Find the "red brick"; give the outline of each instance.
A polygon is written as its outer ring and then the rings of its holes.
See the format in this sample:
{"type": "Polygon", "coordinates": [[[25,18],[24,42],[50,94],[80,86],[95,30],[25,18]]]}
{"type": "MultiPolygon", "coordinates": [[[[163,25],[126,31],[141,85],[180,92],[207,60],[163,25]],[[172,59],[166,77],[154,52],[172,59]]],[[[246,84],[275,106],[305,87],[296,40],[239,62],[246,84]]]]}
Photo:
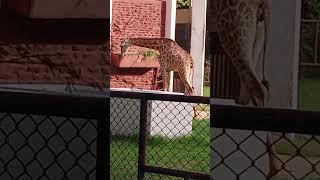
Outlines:
{"type": "MultiPolygon", "coordinates": [[[[114,0],[113,3],[112,20],[113,20],[112,24],[111,49],[114,54],[120,52],[120,44],[123,39],[127,37],[164,37],[165,31],[165,16],[166,9],[164,1],[160,0],[114,0]]],[[[115,87],[119,88],[124,87],[132,87],[133,84],[137,88],[152,89],[155,81],[154,76],[154,70],[150,69],[145,69],[143,70],[131,68],[131,69],[122,70],[112,66],[111,75],[111,87],[115,87]]],[[[144,48],[133,46],[129,48],[129,51],[136,51],[144,49],[144,48]]]]}

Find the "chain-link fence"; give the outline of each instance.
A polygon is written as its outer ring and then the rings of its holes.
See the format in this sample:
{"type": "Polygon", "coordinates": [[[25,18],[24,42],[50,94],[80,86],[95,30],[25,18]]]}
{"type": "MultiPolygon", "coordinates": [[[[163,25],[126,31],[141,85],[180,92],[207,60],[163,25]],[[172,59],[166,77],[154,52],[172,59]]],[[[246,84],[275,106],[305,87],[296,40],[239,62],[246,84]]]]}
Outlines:
{"type": "Polygon", "coordinates": [[[106,98],[83,97],[77,96],[54,95],[23,93],[1,92],[0,112],[0,180],[36,180],[45,179],[49,180],[66,179],[72,180],[91,179],[105,179],[109,173],[107,170],[108,161],[106,153],[108,143],[107,138],[107,124],[105,120],[106,116],[106,98]]]}
{"type": "Polygon", "coordinates": [[[320,180],[320,140],[319,121],[320,115],[316,112],[298,111],[282,109],[263,109],[240,107],[215,106],[215,120],[211,122],[211,176],[215,179],[228,179],[232,180],[245,179],[279,179],[320,180]],[[267,151],[267,147],[271,147],[272,151],[267,151]],[[268,136],[271,141],[266,140],[268,136]],[[296,133],[293,137],[291,133],[296,133]],[[270,167],[272,171],[270,174],[270,167]],[[270,164],[275,166],[269,166],[270,164]]]}
{"type": "Polygon", "coordinates": [[[209,179],[209,175],[210,169],[209,165],[210,159],[210,130],[210,115],[209,98],[203,97],[192,97],[168,94],[152,94],[148,93],[112,91],[110,103],[111,127],[111,179],[135,179],[139,178],[152,179],[182,179],[186,178],[201,179],[209,179]]]}

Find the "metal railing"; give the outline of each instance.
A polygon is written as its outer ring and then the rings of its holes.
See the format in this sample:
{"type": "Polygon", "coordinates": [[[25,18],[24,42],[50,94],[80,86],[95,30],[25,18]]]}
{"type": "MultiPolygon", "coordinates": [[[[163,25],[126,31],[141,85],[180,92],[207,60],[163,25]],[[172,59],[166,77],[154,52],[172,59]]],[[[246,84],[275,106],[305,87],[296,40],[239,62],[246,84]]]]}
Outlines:
{"type": "Polygon", "coordinates": [[[318,150],[320,146],[320,113],[316,112],[281,109],[255,108],[232,106],[211,105],[213,109],[212,116],[208,115],[210,102],[208,97],[203,97],[141,92],[131,92],[111,91],[110,105],[107,97],[87,97],[55,94],[51,95],[41,93],[11,92],[0,92],[0,107],[1,111],[0,118],[0,179],[108,179],[110,169],[111,179],[153,179],[157,177],[164,179],[182,178],[187,179],[210,179],[210,171],[214,170],[214,164],[210,164],[212,150],[216,146],[209,146],[218,136],[210,136],[210,128],[218,128],[223,129],[222,134],[228,136],[230,142],[235,143],[235,150],[225,156],[221,156],[222,162],[235,177],[240,177],[251,167],[260,168],[256,163],[257,159],[251,156],[248,149],[243,148],[243,144],[248,140],[253,138],[267,146],[262,138],[258,136],[258,131],[283,133],[274,138],[273,145],[276,149],[275,155],[282,164],[288,165],[296,169],[292,171],[284,169],[286,173],[294,179],[308,179],[320,177],[320,154],[318,150]],[[243,165],[243,171],[239,172],[227,163],[227,159],[236,152],[240,152],[248,158],[249,166],[243,165]],[[229,129],[249,131],[247,135],[240,141],[228,133],[229,129]],[[285,133],[296,133],[300,135],[294,139],[288,138],[285,133]],[[108,147],[112,151],[109,157],[107,153],[108,147]],[[111,122],[107,124],[109,112],[111,122]],[[111,166],[107,165],[111,157],[111,166]]]}
{"type": "Polygon", "coordinates": [[[301,51],[300,61],[300,65],[303,66],[307,67],[309,66],[316,67],[320,66],[319,59],[319,53],[320,47],[319,49],[319,44],[320,38],[319,40],[320,24],[320,20],[312,19],[301,19],[301,38],[300,36],[301,42],[301,48],[300,53],[301,51]],[[310,59],[305,59],[304,56],[304,49],[307,44],[306,43],[304,40],[308,40],[308,39],[312,42],[312,46],[310,50],[312,53],[310,59]],[[311,37],[308,37],[308,35],[311,35],[311,37]]]}
{"type": "Polygon", "coordinates": [[[111,91],[110,95],[111,111],[111,175],[112,179],[152,179],[157,177],[163,179],[177,179],[181,178],[188,179],[210,179],[209,172],[209,163],[210,159],[209,144],[209,107],[210,101],[208,97],[186,96],[182,95],[135,92],[111,91]]]}
{"type": "Polygon", "coordinates": [[[275,148],[274,155],[275,159],[285,166],[280,169],[293,179],[304,179],[309,180],[320,177],[320,155],[316,147],[320,147],[320,126],[319,122],[320,114],[315,112],[280,109],[257,108],[233,106],[211,105],[211,116],[207,114],[199,118],[193,118],[197,115],[192,115],[192,128],[186,134],[187,125],[178,127],[179,124],[183,124],[185,120],[190,119],[185,114],[192,114],[193,108],[199,105],[205,105],[209,112],[209,97],[196,97],[180,95],[147,93],[143,92],[131,92],[111,91],[111,129],[111,175],[113,179],[209,179],[214,177],[215,169],[222,165],[226,167],[225,174],[231,173],[235,178],[240,178],[253,168],[257,170],[261,177],[269,179],[267,171],[260,170],[260,157],[268,155],[266,150],[268,145],[260,132],[273,132],[273,141],[271,145],[275,148]],[[228,162],[229,158],[238,153],[242,153],[248,163],[243,165],[241,171],[228,162]],[[217,153],[220,149],[212,144],[222,136],[227,137],[222,145],[234,144],[234,149],[227,155],[228,149],[221,154],[217,153]],[[254,140],[261,144],[263,151],[253,153],[250,149],[244,148],[245,144],[251,144],[254,140]],[[242,130],[247,131],[240,141],[238,137],[230,135],[232,130],[242,130]],[[213,128],[216,130],[220,128],[222,133],[216,137],[213,128]],[[291,139],[286,135],[290,133],[296,133],[296,138],[291,139]],[[177,122],[175,127],[170,129],[174,123],[173,121],[177,122]],[[258,155],[255,158],[252,154],[258,155]],[[183,114],[181,118],[177,116],[183,114]]]}
{"type": "Polygon", "coordinates": [[[90,97],[56,94],[48,94],[32,92],[8,92],[0,91],[0,113],[0,179],[74,179],[108,179],[109,175],[109,158],[107,149],[109,145],[108,132],[109,127],[107,122],[108,108],[108,98],[104,97],[90,97]]]}
{"type": "MultiPolygon", "coordinates": [[[[265,150],[261,150],[259,155],[259,144],[263,147],[267,147],[266,139],[262,138],[264,133],[271,132],[278,134],[273,136],[273,141],[271,144],[274,149],[273,155],[276,161],[282,166],[275,174],[290,177],[289,179],[308,180],[316,180],[320,179],[320,161],[319,157],[320,137],[320,113],[318,112],[292,110],[288,109],[279,109],[246,107],[214,105],[214,120],[211,119],[212,136],[211,139],[211,151],[214,152],[215,163],[211,164],[211,175],[218,171],[218,168],[224,167],[225,176],[231,175],[235,178],[244,178],[245,172],[256,170],[256,179],[265,178],[268,176],[268,171],[261,170],[261,157],[265,155],[268,160],[268,155],[265,150]],[[238,160],[244,157],[246,159],[241,162],[241,168],[232,166],[227,160],[236,153],[238,160]],[[233,144],[234,148],[233,150],[226,148],[219,148],[212,144],[217,144],[219,138],[221,139],[225,137],[224,146],[232,147],[228,144],[233,144]],[[291,139],[286,135],[289,133],[296,133],[296,137],[291,139]],[[221,149],[226,152],[221,153],[221,149]],[[253,148],[254,153],[250,152],[253,148]]],[[[233,161],[232,163],[238,163],[233,161]]]]}

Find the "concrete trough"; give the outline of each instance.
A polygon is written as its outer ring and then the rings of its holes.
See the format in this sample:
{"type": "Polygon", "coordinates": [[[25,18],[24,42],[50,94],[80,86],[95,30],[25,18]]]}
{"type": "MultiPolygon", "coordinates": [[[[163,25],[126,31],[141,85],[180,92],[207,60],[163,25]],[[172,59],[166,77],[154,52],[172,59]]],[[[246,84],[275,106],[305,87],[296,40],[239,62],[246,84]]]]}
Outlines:
{"type": "MultiPolygon", "coordinates": [[[[146,109],[147,113],[147,133],[152,136],[159,136],[171,138],[184,136],[192,134],[193,107],[193,103],[176,102],[164,101],[150,100],[146,109]]],[[[140,99],[118,98],[111,97],[110,102],[110,107],[111,135],[124,136],[138,135],[139,131],[140,119],[140,99]]],[[[136,92],[147,93],[168,94],[183,95],[183,93],[168,92],[152,90],[141,90],[126,88],[111,88],[110,91],[136,92]]]]}

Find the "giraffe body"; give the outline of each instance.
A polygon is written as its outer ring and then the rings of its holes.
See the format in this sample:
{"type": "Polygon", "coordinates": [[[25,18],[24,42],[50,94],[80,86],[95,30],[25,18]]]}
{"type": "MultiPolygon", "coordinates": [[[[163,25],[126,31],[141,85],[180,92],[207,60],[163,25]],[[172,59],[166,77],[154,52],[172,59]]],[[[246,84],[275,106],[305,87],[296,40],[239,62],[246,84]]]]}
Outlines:
{"type": "Polygon", "coordinates": [[[193,75],[194,64],[192,56],[175,42],[174,40],[167,38],[129,38],[122,41],[121,46],[121,56],[124,56],[128,49],[130,45],[132,45],[158,50],[160,54],[159,56],[160,72],[162,76],[163,82],[164,91],[168,91],[170,83],[169,74],[170,76],[170,71],[177,72],[179,76],[185,87],[185,94],[192,95],[193,93],[192,81],[193,75]]]}
{"type": "Polygon", "coordinates": [[[257,106],[263,106],[269,101],[269,86],[265,78],[263,66],[263,78],[261,82],[255,71],[261,53],[263,52],[263,62],[265,58],[266,43],[268,30],[269,20],[268,12],[269,12],[267,0],[216,0],[211,2],[213,5],[212,22],[217,24],[213,26],[220,39],[221,46],[225,51],[238,73],[240,80],[241,89],[240,90],[239,104],[246,105],[251,102],[257,106]]]}
{"type": "MultiPolygon", "coordinates": [[[[211,19],[213,29],[218,35],[222,47],[234,66],[240,78],[240,96],[236,103],[243,105],[249,105],[249,104],[260,107],[264,106],[269,101],[269,83],[265,78],[264,67],[266,50],[266,46],[268,38],[269,22],[270,18],[268,0],[216,0],[211,1],[213,9],[212,10],[211,19]],[[257,63],[263,51],[263,56],[262,81],[258,76],[256,72],[257,63]]],[[[275,150],[272,144],[272,137],[270,133],[268,133],[267,142],[267,149],[269,156],[269,176],[275,179],[279,179],[282,173],[272,176],[282,168],[274,154],[275,150]]],[[[287,175],[284,179],[291,179],[287,175]]]]}

